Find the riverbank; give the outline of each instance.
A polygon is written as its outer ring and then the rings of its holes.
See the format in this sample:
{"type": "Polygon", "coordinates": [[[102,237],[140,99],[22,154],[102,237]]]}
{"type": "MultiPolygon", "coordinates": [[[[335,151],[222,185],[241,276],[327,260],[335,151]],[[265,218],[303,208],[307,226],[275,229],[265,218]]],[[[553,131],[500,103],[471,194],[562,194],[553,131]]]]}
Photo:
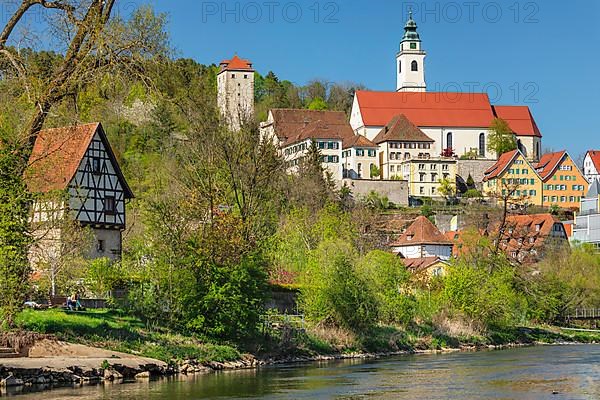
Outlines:
{"type": "Polygon", "coordinates": [[[229,370],[258,368],[262,366],[350,359],[371,359],[410,354],[424,354],[495,349],[543,344],[600,343],[600,332],[588,331],[565,331],[555,327],[524,327],[492,331],[484,335],[452,335],[429,326],[418,326],[405,331],[394,327],[384,326],[375,328],[367,335],[356,336],[347,332],[332,330],[311,330],[301,329],[294,332],[272,332],[258,343],[259,351],[253,352],[232,345],[202,342],[198,338],[188,337],[144,325],[140,320],[116,311],[97,311],[82,313],[71,313],[60,310],[35,311],[27,310],[20,315],[19,322],[25,331],[3,336],[2,346],[27,348],[27,358],[1,359],[0,378],[4,380],[3,386],[61,385],[79,385],[109,381],[122,382],[178,374],[198,374],[229,370]]]}

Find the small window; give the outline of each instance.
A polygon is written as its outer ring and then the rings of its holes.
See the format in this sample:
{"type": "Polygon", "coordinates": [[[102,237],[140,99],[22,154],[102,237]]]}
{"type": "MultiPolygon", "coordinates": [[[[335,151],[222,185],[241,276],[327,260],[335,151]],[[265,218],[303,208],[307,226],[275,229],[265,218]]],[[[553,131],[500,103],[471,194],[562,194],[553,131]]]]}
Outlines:
{"type": "Polygon", "coordinates": [[[107,196],[105,197],[104,206],[104,212],[107,214],[113,214],[116,212],[116,208],[115,197],[113,196],[107,196]]]}
{"type": "Polygon", "coordinates": [[[236,75],[235,74],[231,74],[231,78],[234,79],[236,78],[236,75]]]}
{"type": "Polygon", "coordinates": [[[415,42],[411,42],[410,45],[410,49],[415,49],[417,48],[417,44],[415,42]]]}
{"type": "Polygon", "coordinates": [[[92,158],[92,172],[95,174],[100,174],[101,172],[101,159],[97,157],[93,157],[95,158],[92,158]]]}
{"type": "Polygon", "coordinates": [[[248,79],[248,75],[246,74],[244,74],[244,79],[248,79]]]}
{"type": "Polygon", "coordinates": [[[418,65],[417,61],[413,60],[411,63],[411,71],[415,72],[418,71],[418,65]]]}
{"type": "Polygon", "coordinates": [[[402,71],[401,65],[401,61],[399,61],[398,64],[398,73],[401,73],[402,71]]]}
{"type": "Polygon", "coordinates": [[[413,234],[409,234],[407,237],[408,242],[409,241],[412,241],[414,237],[414,236],[413,234]]]}
{"type": "Polygon", "coordinates": [[[105,241],[103,240],[98,240],[97,243],[97,251],[100,252],[104,252],[105,250],[105,241]]]}

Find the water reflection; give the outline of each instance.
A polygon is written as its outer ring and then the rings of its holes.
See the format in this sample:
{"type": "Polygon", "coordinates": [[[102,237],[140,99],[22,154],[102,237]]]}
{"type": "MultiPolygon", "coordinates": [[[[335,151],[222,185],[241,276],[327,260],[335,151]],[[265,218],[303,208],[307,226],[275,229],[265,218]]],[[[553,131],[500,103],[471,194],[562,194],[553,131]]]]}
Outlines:
{"type": "Polygon", "coordinates": [[[185,376],[157,381],[104,385],[74,389],[58,389],[45,393],[19,395],[20,400],[39,398],[59,400],[78,398],[95,399],[209,399],[392,399],[567,399],[600,399],[600,346],[579,345],[575,346],[552,346],[473,353],[408,356],[382,360],[327,362],[301,365],[272,367],[255,370],[231,371],[208,375],[185,376]]]}

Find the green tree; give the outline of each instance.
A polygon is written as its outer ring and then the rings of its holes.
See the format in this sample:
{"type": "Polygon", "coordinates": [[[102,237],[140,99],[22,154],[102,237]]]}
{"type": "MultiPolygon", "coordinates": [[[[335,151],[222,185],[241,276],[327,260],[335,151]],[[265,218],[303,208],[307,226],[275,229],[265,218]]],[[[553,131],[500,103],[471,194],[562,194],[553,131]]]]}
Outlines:
{"type": "Polygon", "coordinates": [[[370,328],[377,320],[377,302],[371,291],[365,290],[367,283],[355,270],[356,253],[349,243],[338,240],[327,240],[320,244],[312,255],[307,269],[302,277],[303,283],[299,299],[299,303],[308,320],[314,323],[342,327],[354,331],[363,332],[370,328]]]}
{"type": "Polygon", "coordinates": [[[413,296],[407,295],[409,284],[409,279],[410,275],[402,263],[401,259],[397,256],[393,254],[379,250],[375,250],[368,253],[358,261],[356,269],[361,277],[368,285],[364,288],[373,294],[376,300],[378,313],[378,321],[389,324],[406,324],[413,320],[415,304],[413,296]]]}
{"type": "Polygon", "coordinates": [[[438,181],[440,185],[438,189],[438,193],[445,197],[446,201],[448,201],[448,200],[456,195],[456,185],[447,178],[444,178],[438,181]]]}
{"type": "Polygon", "coordinates": [[[506,121],[500,118],[495,118],[492,122],[490,129],[491,133],[488,137],[488,150],[495,152],[497,156],[513,150],[517,149],[517,143],[516,138],[512,130],[506,121]]]}
{"type": "Polygon", "coordinates": [[[370,178],[379,178],[380,176],[380,168],[378,167],[374,164],[372,164],[370,168],[370,178]]]}
{"type": "Polygon", "coordinates": [[[28,259],[28,251],[32,241],[29,232],[28,222],[30,197],[20,171],[23,154],[19,147],[7,141],[0,137],[0,311],[4,327],[10,328],[14,327],[14,318],[17,312],[22,308],[29,286],[30,265],[28,259]]]}
{"type": "Polygon", "coordinates": [[[313,99],[312,99],[308,107],[309,110],[327,110],[328,106],[326,102],[321,97],[317,97],[313,99]]]}

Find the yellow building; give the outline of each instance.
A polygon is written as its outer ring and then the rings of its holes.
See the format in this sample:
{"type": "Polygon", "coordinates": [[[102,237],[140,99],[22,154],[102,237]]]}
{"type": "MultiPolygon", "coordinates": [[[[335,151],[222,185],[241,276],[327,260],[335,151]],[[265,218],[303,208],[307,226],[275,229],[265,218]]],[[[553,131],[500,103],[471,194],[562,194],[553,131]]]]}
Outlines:
{"type": "Polygon", "coordinates": [[[514,150],[509,152],[502,154],[494,165],[485,172],[483,188],[484,194],[488,197],[497,197],[499,200],[507,198],[514,204],[526,204],[543,206],[543,183],[534,166],[528,162],[525,156],[518,150],[514,150]]]}
{"type": "Polygon", "coordinates": [[[581,199],[587,192],[589,184],[584,175],[566,151],[561,151],[546,154],[541,158],[539,163],[535,166],[536,170],[543,182],[543,206],[547,207],[556,205],[562,208],[579,209],[581,199]]]}
{"type": "Polygon", "coordinates": [[[399,168],[402,168],[402,177],[409,182],[409,191],[410,195],[418,197],[443,197],[439,192],[440,184],[441,180],[447,179],[454,185],[456,178],[456,174],[457,164],[455,158],[438,157],[440,158],[432,158],[414,159],[403,161],[399,168]]]}

